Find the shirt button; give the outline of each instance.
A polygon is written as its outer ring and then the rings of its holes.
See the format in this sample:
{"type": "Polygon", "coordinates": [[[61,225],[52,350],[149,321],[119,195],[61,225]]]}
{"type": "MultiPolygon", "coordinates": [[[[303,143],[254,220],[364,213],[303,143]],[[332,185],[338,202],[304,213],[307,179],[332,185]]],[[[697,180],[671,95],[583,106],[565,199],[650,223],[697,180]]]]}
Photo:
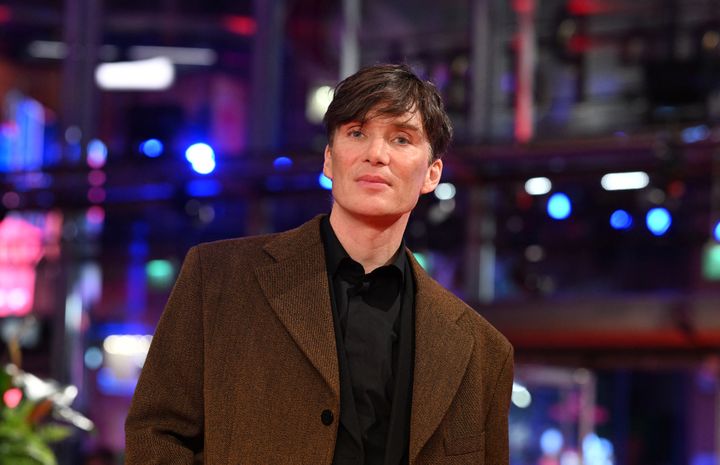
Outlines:
{"type": "Polygon", "coordinates": [[[323,424],[327,426],[331,425],[334,419],[334,415],[333,415],[332,411],[331,411],[327,409],[322,411],[321,416],[321,420],[323,424]]]}

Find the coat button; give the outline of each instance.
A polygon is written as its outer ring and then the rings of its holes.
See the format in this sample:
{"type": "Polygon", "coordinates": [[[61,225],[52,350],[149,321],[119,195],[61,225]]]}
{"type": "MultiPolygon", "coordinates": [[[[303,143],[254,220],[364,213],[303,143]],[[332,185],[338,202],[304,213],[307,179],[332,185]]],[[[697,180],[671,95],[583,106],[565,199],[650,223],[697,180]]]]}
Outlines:
{"type": "Polygon", "coordinates": [[[321,416],[321,420],[323,424],[327,426],[331,425],[334,419],[334,416],[331,410],[327,409],[322,411],[321,416]]]}

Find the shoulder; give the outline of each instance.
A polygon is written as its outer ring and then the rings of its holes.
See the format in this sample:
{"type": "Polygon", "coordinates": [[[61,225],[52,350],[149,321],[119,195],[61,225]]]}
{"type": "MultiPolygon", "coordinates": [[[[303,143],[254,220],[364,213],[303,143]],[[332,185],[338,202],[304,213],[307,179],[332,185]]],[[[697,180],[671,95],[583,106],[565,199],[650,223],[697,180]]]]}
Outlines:
{"type": "Polygon", "coordinates": [[[494,347],[500,348],[502,352],[506,352],[512,347],[507,338],[497,329],[480,313],[445,288],[438,284],[441,290],[444,295],[444,299],[448,304],[456,307],[460,313],[457,324],[473,335],[474,339],[494,347]]]}
{"type": "Polygon", "coordinates": [[[192,247],[189,253],[197,253],[202,261],[213,261],[217,260],[224,261],[235,258],[243,258],[246,260],[251,257],[264,255],[263,250],[266,244],[272,241],[279,233],[268,234],[227,239],[220,240],[202,243],[192,247]]]}
{"type": "Polygon", "coordinates": [[[252,236],[220,240],[198,244],[190,248],[185,258],[185,266],[200,269],[204,271],[215,272],[242,264],[248,264],[261,263],[269,259],[263,251],[264,245],[278,234],[267,234],[269,235],[252,236]]]}
{"type": "Polygon", "coordinates": [[[192,247],[188,253],[188,257],[196,255],[203,268],[214,268],[228,263],[233,264],[243,263],[248,265],[269,263],[302,251],[314,250],[321,245],[319,221],[319,216],[293,229],[281,232],[221,240],[203,243],[192,247]]]}
{"type": "Polygon", "coordinates": [[[513,348],[507,338],[476,310],[454,294],[448,290],[422,270],[416,272],[418,291],[424,294],[435,311],[445,318],[453,321],[483,347],[489,347],[505,355],[513,348]]]}

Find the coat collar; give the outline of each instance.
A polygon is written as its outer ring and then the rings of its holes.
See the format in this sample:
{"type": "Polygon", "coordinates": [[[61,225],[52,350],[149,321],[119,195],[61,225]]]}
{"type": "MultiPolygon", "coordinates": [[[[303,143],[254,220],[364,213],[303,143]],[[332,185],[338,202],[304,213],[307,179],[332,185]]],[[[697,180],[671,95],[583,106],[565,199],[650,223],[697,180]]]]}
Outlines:
{"type": "Polygon", "coordinates": [[[275,261],[271,264],[258,267],[255,272],[261,287],[269,303],[300,349],[323,378],[335,396],[339,399],[339,369],[335,341],[332,312],[324,254],[320,235],[319,216],[297,228],[281,233],[265,245],[264,249],[275,261]]]}
{"type": "MultiPolygon", "coordinates": [[[[276,235],[263,249],[274,259],[274,263],[256,268],[256,275],[269,303],[296,343],[323,378],[339,400],[339,372],[325,259],[320,233],[320,215],[298,228],[276,235]]],[[[456,323],[467,308],[428,275],[407,249],[416,283],[415,314],[415,362],[414,366],[409,459],[412,464],[425,444],[436,430],[449,407],[465,373],[473,347],[473,338],[456,323]]]]}

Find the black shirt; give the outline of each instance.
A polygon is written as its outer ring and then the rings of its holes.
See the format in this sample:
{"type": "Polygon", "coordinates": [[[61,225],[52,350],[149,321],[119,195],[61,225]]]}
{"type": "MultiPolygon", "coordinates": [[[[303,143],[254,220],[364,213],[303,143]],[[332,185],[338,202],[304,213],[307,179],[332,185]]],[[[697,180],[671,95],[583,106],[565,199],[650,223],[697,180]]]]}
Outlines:
{"type": "Polygon", "coordinates": [[[404,246],[400,247],[393,262],[366,275],[362,266],[349,257],[330,226],[329,220],[326,216],[321,223],[329,281],[333,284],[331,292],[341,370],[341,384],[345,384],[345,389],[341,389],[341,426],[338,433],[338,448],[335,463],[389,464],[402,463],[401,457],[407,456],[413,352],[412,348],[414,285],[404,246]],[[360,448],[344,447],[348,439],[342,435],[353,436],[360,440],[360,448]]]}

